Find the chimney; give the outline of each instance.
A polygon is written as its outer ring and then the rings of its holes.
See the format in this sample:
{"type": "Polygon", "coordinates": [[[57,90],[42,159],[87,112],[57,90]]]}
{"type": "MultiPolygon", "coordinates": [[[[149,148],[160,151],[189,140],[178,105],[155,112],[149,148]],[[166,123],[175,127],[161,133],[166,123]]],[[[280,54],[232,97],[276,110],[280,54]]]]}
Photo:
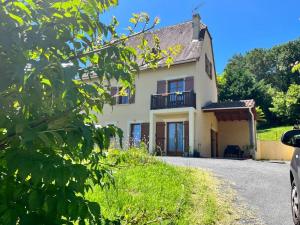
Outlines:
{"type": "Polygon", "coordinates": [[[200,28],[200,22],[201,18],[199,14],[198,13],[194,13],[196,14],[193,14],[192,24],[193,30],[193,40],[199,40],[200,28]]]}

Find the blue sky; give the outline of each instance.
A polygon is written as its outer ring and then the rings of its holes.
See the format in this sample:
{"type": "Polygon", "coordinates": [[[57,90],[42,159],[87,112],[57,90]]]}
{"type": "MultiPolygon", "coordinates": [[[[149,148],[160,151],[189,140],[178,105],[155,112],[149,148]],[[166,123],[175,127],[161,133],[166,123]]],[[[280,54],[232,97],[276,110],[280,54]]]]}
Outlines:
{"type": "Polygon", "coordinates": [[[158,27],[171,25],[189,20],[191,19],[193,8],[202,3],[198,11],[202,17],[202,21],[207,25],[213,38],[213,42],[217,72],[221,73],[229,59],[236,53],[244,53],[254,48],[268,48],[281,43],[296,39],[300,37],[300,0],[203,0],[135,0],[119,0],[119,6],[113,9],[109,12],[109,16],[113,15],[117,17],[120,23],[120,32],[125,32],[121,28],[126,28],[132,13],[144,11],[148,13],[153,18],[157,16],[162,20],[158,27]]]}

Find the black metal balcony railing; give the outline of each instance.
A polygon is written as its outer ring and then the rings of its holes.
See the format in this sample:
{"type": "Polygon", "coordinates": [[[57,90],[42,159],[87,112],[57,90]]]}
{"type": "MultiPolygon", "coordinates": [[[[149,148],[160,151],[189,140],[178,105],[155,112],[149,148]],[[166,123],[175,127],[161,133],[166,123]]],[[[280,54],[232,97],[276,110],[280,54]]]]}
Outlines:
{"type": "Polygon", "coordinates": [[[184,91],[186,92],[175,93],[161,94],[151,95],[151,110],[158,109],[175,108],[188,107],[192,107],[196,108],[196,94],[192,91],[184,91]]]}

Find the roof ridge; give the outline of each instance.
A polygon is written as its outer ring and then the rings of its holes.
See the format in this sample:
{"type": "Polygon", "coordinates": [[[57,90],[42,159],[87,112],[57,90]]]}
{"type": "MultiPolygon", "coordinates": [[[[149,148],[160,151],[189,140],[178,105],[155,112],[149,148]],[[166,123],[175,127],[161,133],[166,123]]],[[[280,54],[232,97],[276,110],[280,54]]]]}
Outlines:
{"type": "MultiPolygon", "coordinates": [[[[174,27],[182,25],[189,23],[192,23],[192,20],[189,20],[175,24],[161,27],[156,29],[154,27],[154,29],[149,31],[149,33],[152,33],[160,31],[164,29],[168,29],[174,27]]],[[[205,24],[201,21],[200,20],[200,24],[203,25],[204,28],[207,28],[207,25],[205,24]]]]}
{"type": "Polygon", "coordinates": [[[169,28],[174,27],[185,24],[185,23],[189,23],[193,21],[191,20],[187,20],[189,21],[186,21],[179,23],[167,26],[165,26],[155,29],[155,28],[149,32],[161,31],[159,30],[161,30],[169,28]]]}

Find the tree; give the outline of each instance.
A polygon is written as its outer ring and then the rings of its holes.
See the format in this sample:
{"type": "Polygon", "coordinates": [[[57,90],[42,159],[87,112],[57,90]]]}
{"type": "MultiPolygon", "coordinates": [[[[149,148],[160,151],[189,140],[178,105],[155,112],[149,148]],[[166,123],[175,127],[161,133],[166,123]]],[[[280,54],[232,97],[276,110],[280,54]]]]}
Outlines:
{"type": "Polygon", "coordinates": [[[257,48],[250,51],[245,54],[244,59],[246,64],[246,68],[254,75],[256,80],[258,81],[263,80],[268,83],[271,83],[273,78],[272,74],[272,70],[269,68],[273,68],[276,62],[276,60],[274,60],[273,55],[270,55],[265,49],[261,49],[257,48]]]}
{"type": "Polygon", "coordinates": [[[281,91],[286,92],[291,84],[295,83],[296,84],[300,84],[300,73],[296,71],[295,70],[296,76],[295,76],[292,71],[293,65],[300,57],[300,40],[294,40],[296,41],[291,41],[285,44],[273,47],[270,51],[269,50],[270,54],[274,58],[274,62],[276,62],[275,67],[274,65],[272,76],[274,77],[273,86],[277,88],[277,89],[281,91]]]}
{"type": "Polygon", "coordinates": [[[250,72],[246,67],[246,63],[243,56],[237,55],[232,58],[229,63],[226,67],[224,72],[218,79],[219,95],[220,101],[234,100],[249,99],[255,99],[257,104],[262,107],[263,111],[265,109],[264,105],[267,105],[267,101],[271,101],[271,99],[267,99],[268,95],[267,96],[266,91],[270,88],[263,80],[256,82],[255,75],[250,72]]]}
{"type": "Polygon", "coordinates": [[[117,0],[69,0],[59,1],[55,0],[43,1],[22,0],[18,1],[0,0],[0,7],[0,117],[0,224],[98,224],[102,222],[100,207],[97,203],[86,200],[83,194],[95,185],[107,186],[113,182],[109,167],[101,163],[109,144],[110,135],[122,137],[121,131],[113,126],[98,128],[94,125],[98,123],[95,113],[101,113],[104,104],[110,104],[113,100],[110,95],[110,79],[116,79],[124,88],[132,86],[139,68],[136,62],[137,57],[150,67],[155,68],[159,60],[166,58],[168,65],[172,63],[172,54],[178,51],[178,47],[160,50],[159,41],[155,36],[151,48],[142,34],[155,26],[159,20],[151,21],[146,13],[136,14],[130,19],[132,26],[128,28],[128,33],[119,35],[116,31],[118,21],[114,17],[109,25],[100,21],[101,15],[118,4],[117,0]],[[135,48],[126,45],[127,40],[134,36],[140,37],[141,43],[135,48]],[[87,77],[97,76],[97,79],[87,83],[79,78],[87,77]],[[138,32],[137,27],[144,27],[138,32]]]}
{"type": "Polygon", "coordinates": [[[281,91],[277,92],[273,97],[273,99],[272,103],[273,107],[270,110],[275,113],[278,118],[285,121],[286,122],[291,124],[300,119],[300,114],[299,116],[300,108],[300,85],[292,84],[289,88],[287,92],[285,93],[281,91]]]}
{"type": "Polygon", "coordinates": [[[272,106],[272,94],[278,91],[286,92],[291,84],[300,84],[300,71],[295,64],[293,71],[292,69],[294,64],[300,57],[300,40],[295,40],[281,45],[275,46],[269,49],[254,49],[248,52],[244,55],[234,55],[227,65],[223,74],[223,78],[218,78],[219,92],[219,96],[220,100],[236,100],[246,98],[253,98],[264,113],[268,124],[273,124],[278,122],[278,117],[275,117],[274,113],[269,110],[272,106]]]}
{"type": "Polygon", "coordinates": [[[221,86],[219,91],[220,95],[220,100],[231,100],[248,99],[252,92],[253,92],[255,80],[254,76],[246,69],[245,68],[245,64],[242,56],[240,55],[235,55],[231,60],[225,69],[224,74],[223,86],[221,86]]]}
{"type": "Polygon", "coordinates": [[[275,46],[269,49],[254,49],[248,52],[244,56],[245,66],[250,72],[254,74],[257,81],[263,80],[267,83],[272,85],[276,89],[286,92],[290,84],[295,83],[300,84],[300,80],[299,76],[294,76],[291,71],[294,63],[300,58],[300,40],[295,40],[281,45],[275,46]]]}

